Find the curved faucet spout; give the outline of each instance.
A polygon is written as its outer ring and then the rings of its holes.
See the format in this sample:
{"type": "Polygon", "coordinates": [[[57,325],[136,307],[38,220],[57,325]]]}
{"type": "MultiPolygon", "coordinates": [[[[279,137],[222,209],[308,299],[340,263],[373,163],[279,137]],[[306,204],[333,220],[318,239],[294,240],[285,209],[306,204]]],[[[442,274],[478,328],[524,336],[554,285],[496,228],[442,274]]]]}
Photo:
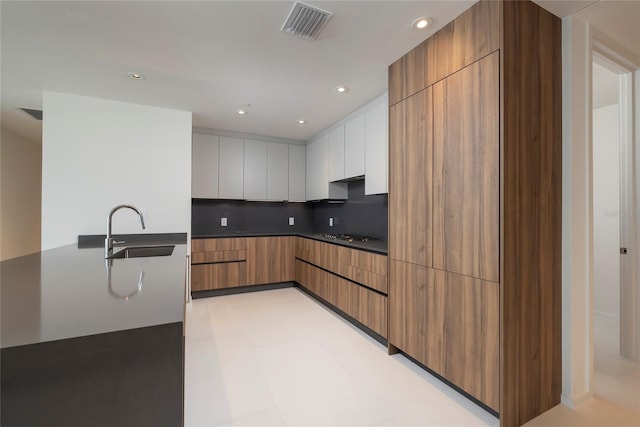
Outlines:
{"type": "MultiPolygon", "coordinates": [[[[130,209],[134,211],[138,214],[141,223],[142,229],[145,229],[144,217],[140,210],[134,206],[126,204],[122,204],[114,207],[110,212],[107,218],[107,229],[105,241],[105,259],[112,255],[113,250],[114,240],[112,237],[112,218],[115,212],[122,208],[126,208],[130,209]]],[[[117,243],[123,243],[122,241],[117,243]]]]}

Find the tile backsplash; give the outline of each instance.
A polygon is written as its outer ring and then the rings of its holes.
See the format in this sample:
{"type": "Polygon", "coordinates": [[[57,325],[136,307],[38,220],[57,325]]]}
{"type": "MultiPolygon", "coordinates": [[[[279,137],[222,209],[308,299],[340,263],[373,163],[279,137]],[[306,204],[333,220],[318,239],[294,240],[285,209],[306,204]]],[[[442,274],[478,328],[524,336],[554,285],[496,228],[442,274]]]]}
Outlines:
{"type": "Polygon", "coordinates": [[[221,200],[192,199],[192,236],[276,233],[329,233],[338,234],[343,233],[358,234],[387,239],[388,231],[388,195],[364,195],[364,181],[355,181],[348,184],[348,200],[337,202],[327,201],[300,203],[272,202],[256,202],[221,200]],[[289,226],[289,217],[294,217],[295,225],[289,226]],[[221,226],[222,218],[226,218],[227,226],[221,226]],[[329,218],[333,218],[333,227],[329,226],[329,218]]]}

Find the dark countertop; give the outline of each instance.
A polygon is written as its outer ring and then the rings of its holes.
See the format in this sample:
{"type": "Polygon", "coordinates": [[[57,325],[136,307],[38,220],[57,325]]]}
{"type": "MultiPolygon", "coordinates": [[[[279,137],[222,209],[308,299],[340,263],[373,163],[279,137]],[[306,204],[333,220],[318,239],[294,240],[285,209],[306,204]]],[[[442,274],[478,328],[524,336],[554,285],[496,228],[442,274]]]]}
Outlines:
{"type": "Polygon", "coordinates": [[[327,238],[319,234],[309,233],[261,233],[237,232],[232,234],[216,235],[193,235],[191,239],[223,238],[246,237],[259,237],[282,236],[295,236],[308,238],[334,244],[384,255],[388,255],[388,245],[386,240],[374,240],[366,242],[349,242],[337,239],[333,239],[327,238]]]}
{"type": "Polygon", "coordinates": [[[183,239],[181,244],[176,244],[171,256],[123,259],[113,260],[111,267],[111,288],[108,283],[108,265],[104,258],[104,247],[88,248],[79,248],[74,244],[4,261],[0,265],[1,319],[1,347],[4,348],[172,323],[184,321],[186,244],[183,239]],[[141,271],[144,271],[141,290],[137,291],[141,271]]]}

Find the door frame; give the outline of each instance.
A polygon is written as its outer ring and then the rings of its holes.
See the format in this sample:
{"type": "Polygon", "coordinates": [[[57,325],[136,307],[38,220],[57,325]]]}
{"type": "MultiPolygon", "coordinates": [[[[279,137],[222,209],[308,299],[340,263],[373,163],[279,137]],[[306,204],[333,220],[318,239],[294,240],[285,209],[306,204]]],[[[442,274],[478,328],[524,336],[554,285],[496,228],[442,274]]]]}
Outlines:
{"type": "MultiPolygon", "coordinates": [[[[617,50],[615,44],[597,31],[593,31],[591,55],[593,63],[597,63],[619,75],[620,149],[620,205],[619,209],[620,227],[620,246],[628,248],[628,256],[620,256],[620,352],[622,356],[635,361],[640,360],[640,292],[637,273],[638,262],[633,262],[633,258],[637,258],[638,242],[636,238],[636,225],[634,219],[638,217],[637,204],[637,193],[638,187],[635,182],[637,171],[634,161],[638,154],[637,139],[634,134],[634,127],[634,110],[638,110],[638,98],[634,94],[634,87],[640,83],[635,75],[640,75],[640,68],[617,50]],[[636,104],[634,109],[634,97],[636,104]]],[[[593,189],[591,189],[591,200],[593,200],[593,189]]],[[[591,137],[593,129],[591,124],[590,131],[591,137]]],[[[591,102],[593,94],[589,94],[591,102]]],[[[591,90],[594,85],[591,80],[591,90]]],[[[593,338],[593,323],[591,333],[593,338]]],[[[591,280],[591,287],[595,286],[591,280]]]]}
{"type": "MultiPolygon", "coordinates": [[[[590,64],[597,63],[619,75],[620,147],[620,246],[628,248],[628,257],[620,257],[620,347],[621,355],[635,361],[640,360],[640,285],[638,281],[638,251],[637,228],[634,219],[638,217],[637,202],[639,198],[637,192],[640,188],[636,181],[637,169],[636,164],[639,153],[636,133],[639,126],[636,120],[640,103],[635,93],[640,82],[640,64],[634,63],[633,58],[625,54],[626,49],[593,27],[589,30],[591,35],[590,64]]],[[[589,284],[590,306],[590,375],[593,379],[593,339],[594,333],[593,310],[594,281],[593,268],[594,226],[593,215],[591,215],[590,234],[591,271],[589,284]]],[[[591,157],[589,192],[590,207],[593,208],[593,183],[592,154],[591,157]]],[[[590,111],[593,111],[593,77],[590,72],[588,96],[590,111]]],[[[593,154],[593,122],[589,119],[589,153],[593,154]]],[[[593,390],[592,380],[589,390],[593,390]]]]}
{"type": "MultiPolygon", "coordinates": [[[[640,70],[640,55],[629,50],[598,30],[587,21],[575,15],[563,18],[563,60],[563,158],[562,281],[562,403],[570,407],[576,407],[591,399],[593,390],[593,226],[592,174],[592,67],[594,50],[605,48],[605,56],[614,54],[612,59],[621,64],[628,64],[628,69],[640,70]]],[[[640,185],[640,149],[636,149],[631,158],[637,173],[633,179],[633,197],[628,199],[637,213],[640,185]]],[[[636,99],[631,113],[635,123],[640,123],[640,71],[634,71],[631,82],[636,99]]],[[[636,284],[640,279],[638,268],[640,261],[637,253],[640,247],[636,247],[631,282],[636,284]]],[[[636,148],[640,139],[640,124],[631,133],[636,148]]],[[[635,242],[640,242],[640,227],[635,227],[635,242]]],[[[635,299],[636,306],[640,308],[640,291],[635,299]]]]}

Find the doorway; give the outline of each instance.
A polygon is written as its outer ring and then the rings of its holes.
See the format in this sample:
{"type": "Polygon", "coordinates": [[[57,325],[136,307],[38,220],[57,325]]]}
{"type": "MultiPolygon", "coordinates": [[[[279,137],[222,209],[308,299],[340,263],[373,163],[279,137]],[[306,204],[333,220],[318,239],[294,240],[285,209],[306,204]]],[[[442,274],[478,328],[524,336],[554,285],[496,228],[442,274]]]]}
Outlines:
{"type": "Polygon", "coordinates": [[[633,71],[615,60],[615,55],[604,47],[596,44],[593,55],[592,75],[592,161],[593,277],[593,395],[622,406],[637,408],[640,404],[640,370],[638,344],[640,337],[637,276],[634,271],[636,266],[631,257],[635,257],[635,231],[639,213],[633,210],[635,203],[635,171],[633,87],[633,71]]]}

